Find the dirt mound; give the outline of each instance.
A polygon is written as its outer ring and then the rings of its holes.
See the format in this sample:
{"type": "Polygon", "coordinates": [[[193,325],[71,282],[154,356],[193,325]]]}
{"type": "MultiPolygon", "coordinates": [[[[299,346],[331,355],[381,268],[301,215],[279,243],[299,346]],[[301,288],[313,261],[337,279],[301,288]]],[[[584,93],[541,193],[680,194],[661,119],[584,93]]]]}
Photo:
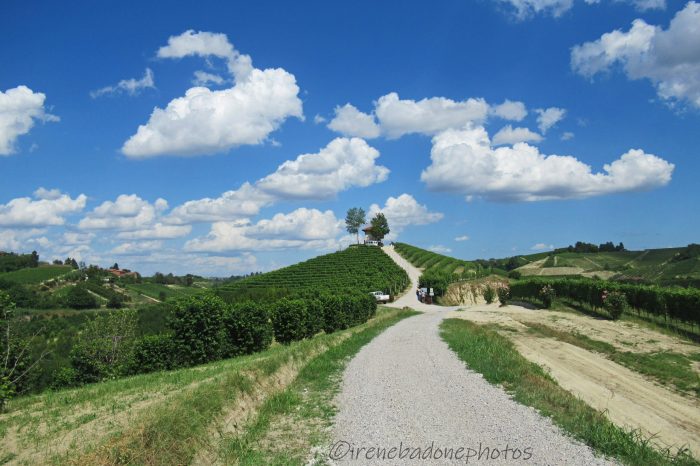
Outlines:
{"type": "Polygon", "coordinates": [[[445,294],[440,300],[440,304],[453,306],[462,305],[477,305],[486,303],[483,295],[486,288],[490,286],[494,290],[508,286],[508,280],[502,277],[494,276],[490,276],[481,279],[462,281],[451,284],[445,294]]]}

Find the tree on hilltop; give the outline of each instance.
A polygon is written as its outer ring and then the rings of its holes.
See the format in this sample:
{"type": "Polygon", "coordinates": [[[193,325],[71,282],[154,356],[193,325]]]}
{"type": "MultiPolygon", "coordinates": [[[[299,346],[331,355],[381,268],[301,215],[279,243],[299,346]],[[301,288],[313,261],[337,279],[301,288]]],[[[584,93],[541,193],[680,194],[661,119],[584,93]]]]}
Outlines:
{"type": "Polygon", "coordinates": [[[371,223],[371,231],[372,237],[376,239],[377,241],[381,241],[384,237],[390,233],[388,222],[386,218],[383,213],[379,212],[372,218],[371,223]]]}
{"type": "Polygon", "coordinates": [[[362,208],[355,207],[348,209],[345,221],[346,225],[346,230],[351,234],[355,234],[357,238],[357,242],[359,245],[359,230],[366,222],[366,216],[365,212],[362,208]]]}

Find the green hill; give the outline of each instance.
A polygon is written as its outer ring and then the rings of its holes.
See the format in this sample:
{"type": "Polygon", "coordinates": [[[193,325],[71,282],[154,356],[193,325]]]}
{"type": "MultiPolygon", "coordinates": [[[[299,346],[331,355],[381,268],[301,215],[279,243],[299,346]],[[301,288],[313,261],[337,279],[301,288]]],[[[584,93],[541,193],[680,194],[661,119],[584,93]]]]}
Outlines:
{"type": "Polygon", "coordinates": [[[240,280],[217,288],[217,294],[229,301],[235,301],[247,298],[263,299],[294,295],[314,294],[321,292],[330,292],[337,294],[347,291],[361,292],[366,293],[379,290],[389,293],[396,293],[405,289],[410,282],[405,271],[394,263],[380,248],[371,246],[352,246],[345,250],[317,257],[285,268],[240,280]]]}
{"type": "Polygon", "coordinates": [[[481,277],[490,273],[503,275],[512,270],[519,272],[523,277],[532,276],[572,276],[593,277],[621,281],[663,285],[668,286],[672,285],[700,287],[700,245],[691,245],[684,247],[653,249],[638,251],[571,252],[564,248],[552,251],[494,259],[463,260],[439,254],[403,243],[395,243],[395,249],[404,257],[415,266],[423,269],[425,274],[439,276],[453,281],[464,279],[481,277]]]}
{"type": "Polygon", "coordinates": [[[548,253],[544,258],[540,256],[521,256],[529,262],[516,269],[524,276],[563,276],[574,275],[607,279],[666,285],[698,286],[700,282],[700,257],[684,255],[687,248],[676,248],[652,249],[640,251],[599,252],[595,253],[557,252],[548,253]]]}
{"type": "Polygon", "coordinates": [[[0,273],[0,280],[4,280],[24,284],[37,284],[64,275],[73,270],[71,266],[55,265],[48,265],[30,268],[24,268],[10,272],[0,273]]]}

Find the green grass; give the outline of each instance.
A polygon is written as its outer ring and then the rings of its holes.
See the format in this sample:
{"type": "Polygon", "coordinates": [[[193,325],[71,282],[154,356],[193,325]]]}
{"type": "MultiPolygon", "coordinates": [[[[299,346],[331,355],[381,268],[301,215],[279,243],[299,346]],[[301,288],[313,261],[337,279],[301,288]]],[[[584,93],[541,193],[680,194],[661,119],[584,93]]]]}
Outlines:
{"type": "Polygon", "coordinates": [[[0,280],[5,280],[23,284],[38,284],[45,281],[62,276],[73,270],[70,266],[47,265],[34,268],[26,268],[10,272],[0,273],[0,280]]]}
{"type": "Polygon", "coordinates": [[[494,329],[459,319],[446,319],[441,325],[441,335],[450,347],[470,368],[482,374],[489,383],[502,385],[518,402],[535,408],[542,414],[552,419],[557,425],[601,454],[614,458],[631,465],[699,465],[697,461],[684,452],[661,451],[655,448],[638,431],[630,431],[617,427],[606,418],[604,414],[593,409],[581,400],[562,388],[539,366],[528,361],[519,354],[508,338],[497,333],[494,329]]]}
{"type": "MultiPolygon", "coordinates": [[[[259,413],[275,413],[282,409],[274,405],[284,398],[285,388],[270,387],[270,378],[284,366],[295,365],[300,371],[294,386],[296,391],[302,382],[320,393],[328,387],[325,380],[331,371],[339,371],[347,357],[385,328],[410,315],[411,311],[380,308],[377,316],[361,326],[327,335],[323,334],[285,346],[276,345],[264,352],[186,369],[141,375],[78,388],[18,398],[10,401],[7,413],[0,415],[0,450],[7,451],[2,456],[19,455],[16,460],[31,463],[108,464],[188,464],[199,451],[220,452],[228,457],[232,436],[214,436],[219,431],[221,419],[241,398],[264,389],[270,391],[259,413]],[[6,435],[16,438],[15,451],[7,449],[3,441],[6,435]],[[56,451],[56,445],[63,445],[68,451],[56,451]]],[[[239,453],[248,455],[244,441],[239,453]]],[[[243,437],[252,441],[247,429],[243,437]]],[[[305,406],[316,410],[317,404],[305,406]]]]}

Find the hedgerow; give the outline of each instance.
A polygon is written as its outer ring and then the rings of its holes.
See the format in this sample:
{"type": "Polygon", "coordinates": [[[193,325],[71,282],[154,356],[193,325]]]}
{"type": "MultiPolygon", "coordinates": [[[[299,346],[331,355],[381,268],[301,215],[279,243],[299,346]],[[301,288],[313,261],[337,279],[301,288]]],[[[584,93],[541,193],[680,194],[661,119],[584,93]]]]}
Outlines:
{"type": "Polygon", "coordinates": [[[551,286],[557,296],[574,300],[581,304],[587,304],[596,309],[605,307],[604,297],[608,294],[614,292],[622,294],[631,308],[638,312],[643,312],[696,325],[700,324],[700,290],[680,288],[666,288],[657,286],[639,285],[588,279],[529,279],[515,282],[511,284],[511,293],[513,298],[539,299],[542,288],[547,285],[551,286]]]}

